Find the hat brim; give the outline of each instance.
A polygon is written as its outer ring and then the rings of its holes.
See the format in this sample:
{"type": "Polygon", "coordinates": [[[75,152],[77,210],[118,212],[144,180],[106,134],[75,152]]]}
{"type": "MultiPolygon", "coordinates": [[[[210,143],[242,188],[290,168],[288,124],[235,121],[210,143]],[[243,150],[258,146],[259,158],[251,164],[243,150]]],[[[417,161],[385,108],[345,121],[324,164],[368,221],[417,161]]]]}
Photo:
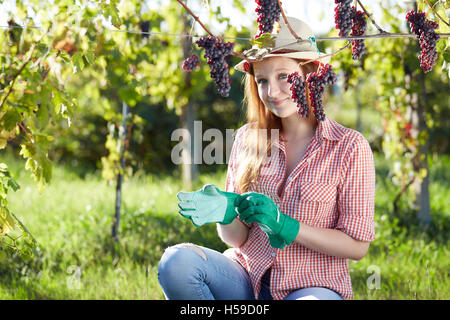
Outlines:
{"type": "MultiPolygon", "coordinates": [[[[330,62],[331,58],[330,56],[326,56],[322,53],[312,52],[303,51],[305,52],[296,52],[280,53],[268,54],[258,61],[271,57],[275,57],[279,56],[297,59],[312,60],[314,60],[320,58],[320,59],[316,61],[319,61],[324,64],[326,64],[330,62]],[[319,57],[324,56],[323,59],[319,57]]],[[[234,69],[241,72],[248,72],[248,66],[246,69],[245,64],[247,63],[248,65],[249,61],[243,60],[236,65],[235,64],[234,69]]]]}

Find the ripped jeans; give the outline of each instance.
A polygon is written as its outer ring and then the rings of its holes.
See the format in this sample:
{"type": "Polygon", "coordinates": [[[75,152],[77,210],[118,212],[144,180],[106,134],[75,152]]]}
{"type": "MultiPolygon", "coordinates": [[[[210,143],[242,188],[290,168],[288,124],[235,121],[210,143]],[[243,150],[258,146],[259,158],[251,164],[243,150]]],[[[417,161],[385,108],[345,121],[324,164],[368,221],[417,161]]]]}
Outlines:
{"type": "MultiPolygon", "coordinates": [[[[207,248],[188,243],[183,243],[166,249],[159,264],[158,279],[167,299],[174,300],[255,300],[250,278],[247,272],[239,263],[228,258],[221,253],[207,248]]],[[[332,290],[320,287],[297,289],[284,299],[289,300],[307,299],[342,300],[341,296],[332,290]]],[[[263,277],[258,300],[273,300],[270,291],[270,275],[268,271],[263,277]]]]}

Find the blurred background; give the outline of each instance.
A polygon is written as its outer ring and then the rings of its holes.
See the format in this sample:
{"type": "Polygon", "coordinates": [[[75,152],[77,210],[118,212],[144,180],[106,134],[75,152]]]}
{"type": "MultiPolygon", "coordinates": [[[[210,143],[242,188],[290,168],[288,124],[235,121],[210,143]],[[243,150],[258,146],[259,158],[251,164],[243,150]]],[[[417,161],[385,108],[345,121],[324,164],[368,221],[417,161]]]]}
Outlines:
{"type": "MultiPolygon", "coordinates": [[[[157,282],[157,264],[166,246],[186,241],[223,251],[226,247],[217,236],[214,225],[197,228],[178,215],[176,192],[200,189],[207,182],[224,189],[227,163],[175,164],[170,155],[180,140],[171,138],[174,131],[183,128],[191,133],[191,153],[182,154],[193,163],[194,139],[194,121],[201,121],[201,130],[218,129],[226,140],[226,129],[237,129],[245,123],[242,74],[230,69],[232,83],[229,98],[221,97],[209,75],[209,68],[194,40],[207,33],[177,1],[61,1],[47,2],[31,1],[3,1],[0,5],[0,59],[2,66],[0,77],[0,158],[3,183],[1,194],[5,225],[9,214],[14,215],[16,228],[2,228],[0,270],[0,299],[164,299],[157,282]],[[192,53],[200,56],[201,66],[191,74],[182,70],[181,65],[192,53]]],[[[420,68],[418,41],[413,37],[366,39],[366,55],[354,62],[349,48],[338,53],[331,62],[338,76],[338,83],[327,92],[325,111],[328,117],[363,134],[370,143],[375,156],[377,179],[376,210],[376,238],[364,260],[350,261],[355,299],[446,299],[450,298],[448,241],[450,208],[449,164],[449,61],[448,38],[444,37],[438,42],[438,61],[432,71],[425,74],[420,68]]],[[[256,29],[255,1],[188,0],[184,2],[213,33],[235,43],[235,51],[240,52],[249,48],[256,29]]],[[[411,33],[404,17],[407,11],[415,9],[427,12],[429,19],[439,22],[438,32],[448,33],[449,10],[445,1],[366,1],[362,2],[379,26],[391,33],[411,33]]],[[[286,1],[282,2],[287,15],[303,19],[316,31],[316,38],[338,36],[334,23],[334,1],[286,1]]],[[[343,47],[347,41],[317,41],[320,51],[332,53],[343,47]]],[[[223,141],[203,141],[203,150],[223,141]]],[[[369,20],[367,34],[379,33],[369,20]]],[[[228,57],[229,65],[237,64],[238,58],[228,57]]]]}

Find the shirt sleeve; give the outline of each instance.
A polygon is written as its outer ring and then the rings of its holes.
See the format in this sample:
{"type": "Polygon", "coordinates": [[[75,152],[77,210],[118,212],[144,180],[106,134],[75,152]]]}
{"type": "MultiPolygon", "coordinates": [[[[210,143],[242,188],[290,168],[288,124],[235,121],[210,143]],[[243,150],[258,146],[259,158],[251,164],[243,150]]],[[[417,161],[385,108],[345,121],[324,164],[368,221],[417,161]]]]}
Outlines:
{"type": "Polygon", "coordinates": [[[374,223],[375,179],[375,170],[373,156],[370,146],[366,139],[361,136],[355,142],[349,152],[344,168],[342,183],[339,189],[339,198],[338,202],[339,216],[337,224],[337,229],[341,230],[356,240],[370,242],[375,239],[374,223]]]}

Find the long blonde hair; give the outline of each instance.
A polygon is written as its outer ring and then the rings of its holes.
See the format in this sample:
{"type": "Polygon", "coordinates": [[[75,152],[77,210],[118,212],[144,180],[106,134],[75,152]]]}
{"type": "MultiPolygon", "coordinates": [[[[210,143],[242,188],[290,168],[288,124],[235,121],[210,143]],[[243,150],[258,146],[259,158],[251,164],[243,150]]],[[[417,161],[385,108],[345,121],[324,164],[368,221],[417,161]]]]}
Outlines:
{"type": "MultiPolygon", "coordinates": [[[[273,129],[282,130],[281,118],[273,114],[264,104],[259,97],[258,90],[254,75],[253,75],[252,66],[250,72],[246,74],[244,81],[244,103],[247,108],[247,122],[249,127],[243,141],[243,148],[238,156],[237,184],[237,188],[243,193],[249,191],[251,184],[256,182],[259,176],[261,167],[263,166],[270,155],[273,143],[271,134],[273,129]]],[[[317,71],[317,66],[312,63],[299,66],[304,74],[317,71]]]]}

